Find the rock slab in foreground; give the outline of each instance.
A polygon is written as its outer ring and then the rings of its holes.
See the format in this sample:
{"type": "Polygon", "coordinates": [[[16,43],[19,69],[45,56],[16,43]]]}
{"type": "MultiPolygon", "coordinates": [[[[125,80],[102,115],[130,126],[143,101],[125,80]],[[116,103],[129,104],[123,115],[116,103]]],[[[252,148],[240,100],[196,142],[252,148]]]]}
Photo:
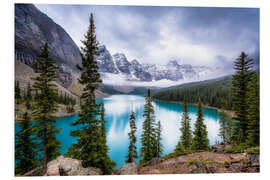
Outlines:
{"type": "Polygon", "coordinates": [[[138,174],[138,169],[139,167],[137,163],[133,162],[131,163],[127,163],[119,169],[119,174],[122,175],[134,175],[138,174]]]}
{"type": "Polygon", "coordinates": [[[60,156],[56,159],[51,161],[47,164],[47,173],[44,175],[51,176],[73,176],[94,175],[98,175],[102,174],[101,170],[97,168],[89,167],[86,168],[82,167],[81,162],[80,160],[70,158],[66,158],[62,156],[60,156]]]}

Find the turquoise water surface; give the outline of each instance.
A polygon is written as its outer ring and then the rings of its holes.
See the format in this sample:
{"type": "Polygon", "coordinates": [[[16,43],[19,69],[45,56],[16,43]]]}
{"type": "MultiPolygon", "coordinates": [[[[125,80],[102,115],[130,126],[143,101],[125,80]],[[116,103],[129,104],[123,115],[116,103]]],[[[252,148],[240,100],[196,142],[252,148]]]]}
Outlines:
{"type": "MultiPolygon", "coordinates": [[[[125,162],[125,157],[127,154],[128,147],[129,117],[131,109],[133,109],[136,115],[137,133],[136,131],[137,141],[136,145],[139,155],[140,143],[140,136],[142,132],[142,124],[144,119],[142,115],[144,109],[143,107],[145,102],[144,97],[133,95],[113,95],[109,97],[97,99],[100,102],[104,102],[105,108],[105,113],[107,136],[107,143],[109,147],[109,155],[117,164],[116,168],[120,168],[125,162]]],[[[174,149],[180,137],[180,130],[179,132],[182,109],[182,104],[177,104],[165,102],[154,102],[156,121],[160,120],[162,128],[162,141],[164,149],[163,155],[173,152],[174,149]]],[[[61,153],[66,153],[71,144],[76,142],[76,138],[70,136],[70,131],[79,127],[70,126],[70,123],[75,121],[79,116],[76,115],[66,117],[62,117],[57,120],[56,127],[63,129],[57,134],[57,138],[59,139],[63,146],[60,150],[61,153]]],[[[205,123],[207,126],[209,140],[212,146],[219,139],[217,134],[219,129],[218,116],[218,111],[214,109],[203,108],[205,123]]],[[[193,131],[196,118],[197,106],[193,105],[189,105],[188,108],[191,121],[191,126],[193,131]]],[[[18,122],[15,126],[15,133],[19,130],[18,122]]]]}

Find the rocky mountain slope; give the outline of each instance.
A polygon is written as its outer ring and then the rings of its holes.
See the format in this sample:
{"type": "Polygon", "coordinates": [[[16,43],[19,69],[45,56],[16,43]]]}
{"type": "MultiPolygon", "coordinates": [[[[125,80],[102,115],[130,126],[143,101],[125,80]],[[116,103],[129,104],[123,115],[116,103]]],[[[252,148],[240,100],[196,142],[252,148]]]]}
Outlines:
{"type": "Polygon", "coordinates": [[[56,60],[60,68],[59,72],[60,76],[59,77],[58,82],[65,87],[68,87],[71,83],[72,77],[71,75],[73,71],[76,71],[76,65],[80,60],[80,51],[79,49],[71,38],[62,27],[57,24],[45,14],[38,10],[34,5],[30,4],[16,4],[15,7],[15,58],[30,66],[36,58],[40,50],[40,47],[46,42],[48,42],[50,49],[51,56],[56,60]]]}

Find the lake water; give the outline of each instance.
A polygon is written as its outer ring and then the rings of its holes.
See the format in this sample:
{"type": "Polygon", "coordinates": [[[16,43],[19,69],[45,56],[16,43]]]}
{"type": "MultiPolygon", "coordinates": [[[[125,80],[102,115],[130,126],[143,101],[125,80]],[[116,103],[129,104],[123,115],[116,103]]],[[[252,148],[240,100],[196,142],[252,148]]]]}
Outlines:
{"type": "MultiPolygon", "coordinates": [[[[116,169],[121,167],[125,162],[125,158],[127,154],[129,142],[128,138],[129,126],[129,117],[131,109],[135,110],[137,131],[136,133],[137,139],[136,147],[137,145],[138,155],[141,146],[140,141],[140,136],[142,132],[142,124],[144,120],[142,115],[143,113],[145,101],[144,97],[135,95],[113,95],[109,97],[98,99],[98,102],[104,102],[105,108],[105,113],[107,136],[107,143],[109,147],[109,155],[117,164],[116,169]]],[[[182,109],[182,104],[178,104],[163,102],[153,102],[155,110],[156,121],[160,120],[162,128],[162,142],[164,149],[163,155],[173,152],[174,149],[180,137],[180,130],[179,132],[182,109]]],[[[71,144],[76,142],[76,138],[70,136],[70,131],[77,128],[69,125],[79,117],[76,115],[66,117],[62,117],[57,120],[56,126],[62,129],[60,133],[57,134],[57,138],[61,141],[63,148],[59,151],[64,154],[67,151],[71,144]]],[[[219,138],[217,134],[219,129],[218,116],[218,111],[214,109],[203,108],[205,123],[207,127],[210,144],[213,145],[219,138]]],[[[194,124],[196,120],[197,106],[193,105],[188,105],[189,115],[191,119],[191,123],[192,131],[194,128],[194,124]]],[[[15,132],[19,130],[18,123],[15,126],[15,132]]]]}

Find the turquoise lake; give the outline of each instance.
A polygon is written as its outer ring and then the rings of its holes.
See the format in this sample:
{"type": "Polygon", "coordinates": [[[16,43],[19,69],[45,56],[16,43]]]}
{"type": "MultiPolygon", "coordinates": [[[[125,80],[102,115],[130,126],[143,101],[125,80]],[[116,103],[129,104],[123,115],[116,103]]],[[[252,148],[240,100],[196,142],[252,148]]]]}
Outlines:
{"type": "MultiPolygon", "coordinates": [[[[137,133],[136,131],[137,140],[136,147],[137,145],[138,155],[141,146],[140,141],[140,136],[142,132],[142,124],[144,120],[143,116],[142,116],[144,108],[145,100],[143,96],[131,95],[111,95],[113,96],[98,99],[98,102],[104,102],[105,108],[105,113],[107,136],[107,143],[109,147],[109,155],[117,164],[116,169],[121,167],[125,162],[125,156],[126,158],[129,142],[128,138],[129,126],[129,117],[131,109],[134,110],[136,117],[137,133]]],[[[165,102],[157,102],[153,102],[155,110],[156,121],[160,120],[162,128],[162,143],[164,147],[163,155],[173,152],[181,134],[179,130],[182,110],[182,104],[178,104],[165,102]]],[[[57,138],[61,141],[63,147],[59,151],[64,154],[67,151],[71,144],[76,142],[76,138],[70,136],[70,131],[79,127],[70,126],[70,123],[75,121],[79,116],[76,115],[66,117],[62,117],[57,120],[56,127],[63,129],[57,134],[57,138]]],[[[218,133],[219,129],[218,114],[218,110],[207,108],[203,108],[204,117],[204,121],[207,127],[209,140],[210,140],[210,145],[212,145],[219,140],[218,133]]],[[[196,120],[197,106],[193,105],[189,105],[188,107],[192,130],[193,130],[195,121],[196,120]]],[[[15,133],[19,130],[18,122],[15,126],[15,133]]]]}

